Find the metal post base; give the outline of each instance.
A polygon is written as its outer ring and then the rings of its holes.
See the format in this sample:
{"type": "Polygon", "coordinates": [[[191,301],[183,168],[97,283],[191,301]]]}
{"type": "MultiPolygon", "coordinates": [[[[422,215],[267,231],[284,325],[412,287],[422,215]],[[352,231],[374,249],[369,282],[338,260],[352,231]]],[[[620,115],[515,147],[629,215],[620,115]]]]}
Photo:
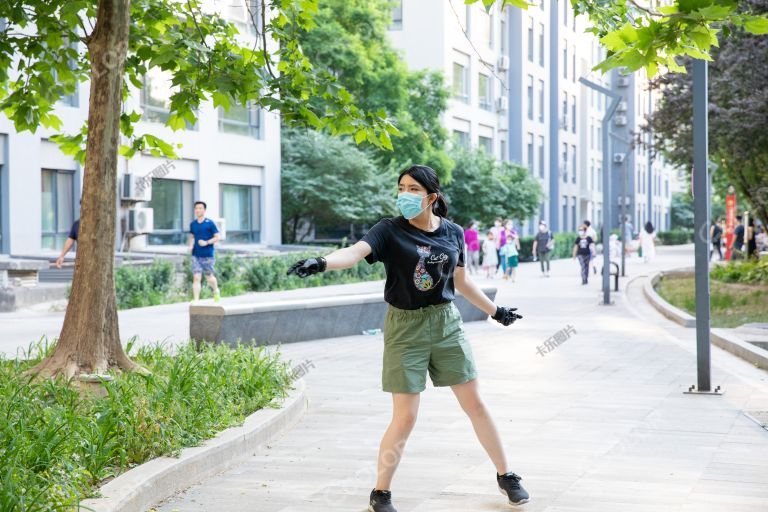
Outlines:
{"type": "Polygon", "coordinates": [[[682,392],[685,394],[708,395],[722,395],[725,393],[722,391],[720,391],[720,385],[716,386],[714,391],[711,390],[707,391],[697,390],[695,385],[691,385],[686,392],[682,392]]]}

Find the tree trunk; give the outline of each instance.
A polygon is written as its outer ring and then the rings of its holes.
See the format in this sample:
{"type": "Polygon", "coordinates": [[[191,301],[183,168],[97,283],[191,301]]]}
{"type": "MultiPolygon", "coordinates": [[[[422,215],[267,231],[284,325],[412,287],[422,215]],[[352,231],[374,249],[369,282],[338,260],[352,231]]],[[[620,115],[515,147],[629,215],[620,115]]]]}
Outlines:
{"type": "Polygon", "coordinates": [[[95,29],[87,42],[92,70],[81,216],[73,284],[61,334],[52,355],[29,371],[41,377],[64,375],[68,378],[85,373],[102,373],[110,369],[135,370],[141,368],[129,359],[122,347],[119,335],[114,278],[114,250],[116,227],[117,178],[117,159],[120,134],[119,123],[122,101],[123,74],[128,45],[130,13],[130,0],[99,0],[95,29]]]}

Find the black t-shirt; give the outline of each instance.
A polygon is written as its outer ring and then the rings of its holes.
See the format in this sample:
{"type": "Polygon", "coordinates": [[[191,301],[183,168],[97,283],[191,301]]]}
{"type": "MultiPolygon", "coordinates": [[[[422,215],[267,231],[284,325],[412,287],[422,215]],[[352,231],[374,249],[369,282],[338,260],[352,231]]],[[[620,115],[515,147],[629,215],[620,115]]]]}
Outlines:
{"type": "Polygon", "coordinates": [[[593,242],[593,239],[588,236],[584,238],[577,237],[575,243],[577,247],[577,254],[582,255],[588,255],[592,252],[590,250],[590,246],[593,242]]]}
{"type": "Polygon", "coordinates": [[[79,225],[80,221],[78,218],[72,225],[68,237],[76,241],[78,239],[79,229],[79,225]]]}
{"type": "Polygon", "coordinates": [[[721,227],[717,225],[712,226],[714,227],[712,235],[712,243],[719,243],[721,239],[722,233],[722,229],[721,227]]]}
{"type": "Polygon", "coordinates": [[[733,247],[736,249],[741,250],[744,243],[745,230],[743,225],[737,225],[734,231],[735,237],[733,247]]]}
{"type": "Polygon", "coordinates": [[[452,301],[455,297],[453,277],[455,266],[464,266],[464,236],[462,227],[442,217],[440,226],[433,232],[424,231],[413,226],[403,216],[382,219],[361,238],[373,248],[366,260],[370,265],[381,260],[386,269],[385,301],[398,308],[411,310],[452,301]]]}

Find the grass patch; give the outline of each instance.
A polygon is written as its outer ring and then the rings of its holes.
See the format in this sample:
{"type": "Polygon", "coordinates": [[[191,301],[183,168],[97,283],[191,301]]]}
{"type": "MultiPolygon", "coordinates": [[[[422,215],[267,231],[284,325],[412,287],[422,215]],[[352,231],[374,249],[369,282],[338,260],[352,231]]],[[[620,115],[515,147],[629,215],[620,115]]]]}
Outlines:
{"type": "Polygon", "coordinates": [[[180,448],[197,445],[228,427],[241,424],[245,417],[261,408],[278,407],[290,388],[291,379],[289,365],[280,361],[278,352],[266,352],[265,347],[206,345],[197,350],[192,343],[171,350],[161,345],[128,349],[132,358],[153,372],[150,376],[123,374],[106,384],[107,397],[84,396],[62,378],[35,383],[21,374],[53,349],[43,341],[28,360],[0,360],[0,510],[5,512],[69,510],[87,497],[92,497],[100,484],[137,465],[159,456],[179,454],[180,448]]]}
{"type": "MultiPolygon", "coordinates": [[[[762,289],[748,290],[731,288],[726,284],[713,279],[710,283],[711,325],[715,327],[733,328],[746,323],[768,321],[768,290],[762,289]]],[[[695,316],[695,290],[693,277],[677,278],[663,277],[656,288],[659,295],[671,304],[695,316]]]]}

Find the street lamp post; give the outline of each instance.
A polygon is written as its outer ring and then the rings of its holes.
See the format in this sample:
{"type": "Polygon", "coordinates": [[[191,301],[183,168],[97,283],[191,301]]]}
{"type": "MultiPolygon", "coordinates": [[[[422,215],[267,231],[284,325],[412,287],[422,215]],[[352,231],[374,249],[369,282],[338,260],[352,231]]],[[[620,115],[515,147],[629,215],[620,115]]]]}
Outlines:
{"type": "Polygon", "coordinates": [[[610,236],[611,216],[610,212],[611,188],[611,178],[610,173],[611,165],[609,145],[610,138],[609,134],[610,122],[618,106],[621,96],[601,85],[582,77],[578,80],[585,85],[607,96],[611,101],[603,117],[602,122],[603,169],[600,171],[604,174],[603,185],[603,217],[602,221],[603,261],[603,305],[611,305],[610,294],[610,236]]]}

